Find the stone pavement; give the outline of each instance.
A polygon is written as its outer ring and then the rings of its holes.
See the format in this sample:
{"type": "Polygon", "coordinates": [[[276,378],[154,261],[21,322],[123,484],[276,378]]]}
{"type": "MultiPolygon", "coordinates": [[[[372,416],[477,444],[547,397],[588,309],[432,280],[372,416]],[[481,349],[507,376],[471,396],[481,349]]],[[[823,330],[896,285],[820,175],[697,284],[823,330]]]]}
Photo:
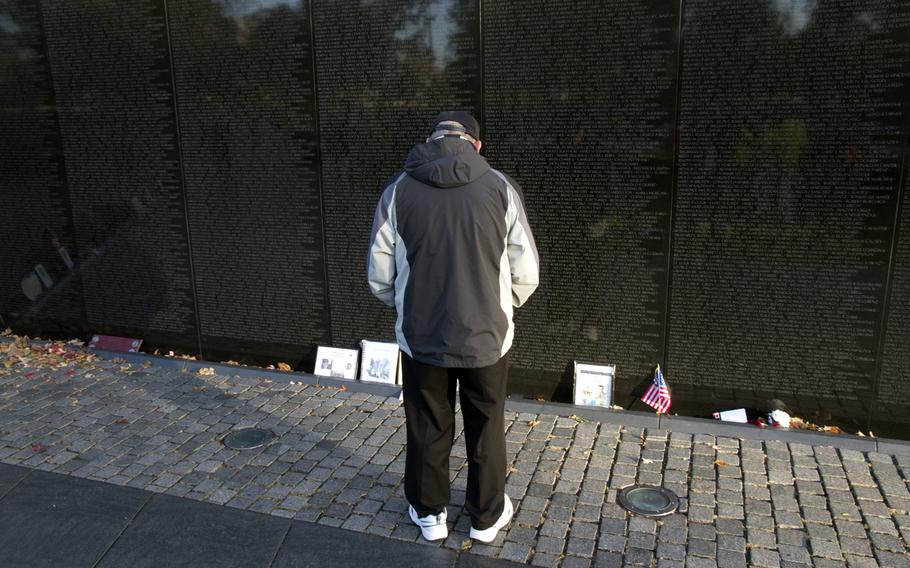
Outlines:
{"type": "MultiPolygon", "coordinates": [[[[461,422],[450,466],[454,489],[449,514],[451,534],[445,542],[424,544],[540,566],[777,567],[815,566],[910,567],[910,455],[855,451],[818,436],[825,445],[735,437],[745,430],[730,427],[728,435],[694,434],[621,424],[633,415],[606,412],[602,421],[586,419],[592,412],[560,417],[563,408],[540,405],[541,412],[521,412],[522,405],[512,405],[507,415],[507,445],[510,463],[507,490],[518,508],[514,522],[490,546],[468,540],[469,518],[461,512],[467,471],[461,422]],[[628,514],[615,503],[618,489],[636,482],[663,486],[675,492],[683,503],[678,513],[656,520],[628,514]]],[[[402,488],[405,438],[403,409],[397,398],[320,385],[312,377],[232,376],[228,366],[211,376],[147,362],[133,365],[115,359],[57,369],[13,369],[0,379],[0,462],[396,539],[422,543],[418,529],[408,522],[402,488]],[[250,426],[268,427],[280,436],[275,443],[259,450],[238,452],[224,447],[220,440],[230,430],[250,426]]]]}

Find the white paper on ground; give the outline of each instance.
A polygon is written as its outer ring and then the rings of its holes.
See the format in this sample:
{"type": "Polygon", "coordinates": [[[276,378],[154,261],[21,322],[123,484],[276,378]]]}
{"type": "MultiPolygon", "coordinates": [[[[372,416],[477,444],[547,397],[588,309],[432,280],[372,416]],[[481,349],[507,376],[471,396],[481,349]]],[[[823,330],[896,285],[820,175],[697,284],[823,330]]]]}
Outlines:
{"type": "Polygon", "coordinates": [[[714,418],[723,421],[741,423],[747,423],[748,421],[747,414],[745,408],[740,408],[731,410],[718,412],[713,414],[714,418]]]}

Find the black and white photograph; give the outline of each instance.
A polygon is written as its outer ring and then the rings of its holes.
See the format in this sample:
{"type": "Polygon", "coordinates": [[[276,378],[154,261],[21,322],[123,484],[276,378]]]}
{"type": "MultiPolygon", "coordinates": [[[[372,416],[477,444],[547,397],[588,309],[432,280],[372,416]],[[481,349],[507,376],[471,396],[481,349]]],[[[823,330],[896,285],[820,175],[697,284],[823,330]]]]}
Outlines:
{"type": "Polygon", "coordinates": [[[363,340],[361,344],[361,366],[360,379],[364,381],[391,384],[396,384],[398,372],[399,348],[397,344],[363,340]]]}

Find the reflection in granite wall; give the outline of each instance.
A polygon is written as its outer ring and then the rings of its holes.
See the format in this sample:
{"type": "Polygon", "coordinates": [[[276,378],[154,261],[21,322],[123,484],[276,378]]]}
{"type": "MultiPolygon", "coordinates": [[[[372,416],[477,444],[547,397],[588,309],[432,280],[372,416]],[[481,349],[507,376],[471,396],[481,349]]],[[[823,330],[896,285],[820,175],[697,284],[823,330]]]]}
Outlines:
{"type": "MultiPolygon", "coordinates": [[[[900,231],[894,252],[890,294],[885,332],[885,339],[879,381],[876,392],[878,401],[903,404],[910,399],[910,194],[907,187],[908,163],[905,155],[904,171],[905,177],[903,190],[901,214],[899,221],[900,231]]],[[[910,153],[910,149],[905,148],[905,152],[910,153]]]]}
{"type": "Polygon", "coordinates": [[[358,0],[315,1],[313,7],[323,185],[324,217],[333,341],[339,345],[352,345],[361,339],[394,339],[394,314],[371,296],[366,286],[365,259],[373,213],[385,182],[402,168],[409,147],[426,137],[433,116],[446,107],[480,112],[480,71],[477,0],[379,0],[371,3],[358,0]]]}
{"type": "Polygon", "coordinates": [[[16,321],[32,333],[55,331],[59,333],[79,334],[84,316],[79,280],[75,275],[76,252],[53,93],[44,42],[40,6],[31,0],[16,0],[4,3],[0,10],[0,194],[3,200],[0,210],[0,292],[0,319],[0,329],[16,321]]]}
{"type": "Polygon", "coordinates": [[[179,117],[195,280],[204,358],[227,358],[244,352],[293,360],[320,344],[329,343],[318,168],[318,137],[316,121],[309,18],[306,2],[217,4],[207,0],[169,0],[168,14],[179,117]]]}
{"type": "Polygon", "coordinates": [[[734,11],[715,2],[693,0],[686,2],[679,126],[678,185],[674,222],[668,365],[676,381],[717,388],[735,385],[777,395],[811,391],[814,397],[869,398],[872,388],[901,159],[902,121],[907,112],[907,80],[910,64],[907,54],[908,9],[893,2],[817,2],[798,7],[759,0],[744,2],[734,11]]]}
{"type": "Polygon", "coordinates": [[[142,337],[192,349],[197,345],[182,189],[180,184],[176,124],[164,10],[161,1],[129,2],[85,0],[42,0],[42,7],[49,60],[55,89],[88,323],[94,331],[142,337]]]}
{"type": "Polygon", "coordinates": [[[560,373],[572,359],[615,363],[621,369],[618,389],[628,391],[649,374],[662,351],[670,203],[672,180],[678,14],[676,8],[661,2],[616,0],[608,3],[543,1],[485,4],[484,19],[485,145],[492,164],[511,174],[523,186],[530,221],[536,237],[542,264],[541,289],[516,315],[516,340],[511,362],[524,375],[535,369],[560,373]],[[571,53],[571,64],[566,64],[566,53],[571,53]]]}

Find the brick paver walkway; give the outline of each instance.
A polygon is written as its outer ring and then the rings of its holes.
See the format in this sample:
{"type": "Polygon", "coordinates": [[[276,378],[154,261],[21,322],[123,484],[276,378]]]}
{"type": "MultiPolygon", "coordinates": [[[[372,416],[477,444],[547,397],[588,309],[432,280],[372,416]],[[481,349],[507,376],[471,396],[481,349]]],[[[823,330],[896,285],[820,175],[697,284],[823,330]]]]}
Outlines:
{"type": "MultiPolygon", "coordinates": [[[[548,414],[507,413],[507,436],[510,467],[507,490],[518,508],[515,520],[491,545],[472,544],[467,535],[469,520],[461,511],[467,471],[461,425],[451,463],[454,491],[448,518],[454,529],[442,546],[543,566],[776,567],[799,566],[910,566],[910,457],[860,452],[831,447],[641,429],[548,414]],[[681,512],[658,520],[629,515],[615,503],[618,489],[634,482],[663,485],[682,497],[681,512]]],[[[396,398],[278,381],[181,372],[151,364],[133,365],[104,360],[52,370],[12,367],[0,380],[0,461],[370,533],[419,543],[419,530],[408,521],[402,487],[405,441],[403,408],[396,398]],[[263,449],[240,452],[225,448],[219,440],[230,430],[253,425],[273,429],[280,439],[263,449]]]]}

